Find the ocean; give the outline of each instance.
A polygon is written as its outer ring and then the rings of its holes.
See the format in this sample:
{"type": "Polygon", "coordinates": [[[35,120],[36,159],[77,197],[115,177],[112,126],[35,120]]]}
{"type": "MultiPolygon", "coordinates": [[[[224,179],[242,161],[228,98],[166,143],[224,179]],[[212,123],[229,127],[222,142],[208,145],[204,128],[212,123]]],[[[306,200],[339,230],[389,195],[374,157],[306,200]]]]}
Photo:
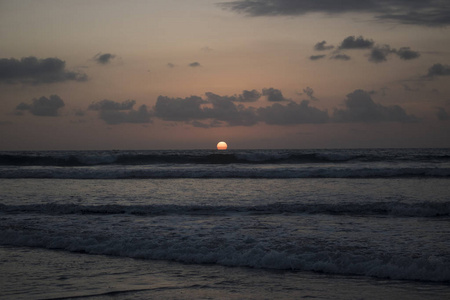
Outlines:
{"type": "Polygon", "coordinates": [[[0,299],[294,299],[307,298],[330,299],[450,299],[450,149],[329,149],[325,150],[267,150],[73,151],[0,151],[0,299]]]}

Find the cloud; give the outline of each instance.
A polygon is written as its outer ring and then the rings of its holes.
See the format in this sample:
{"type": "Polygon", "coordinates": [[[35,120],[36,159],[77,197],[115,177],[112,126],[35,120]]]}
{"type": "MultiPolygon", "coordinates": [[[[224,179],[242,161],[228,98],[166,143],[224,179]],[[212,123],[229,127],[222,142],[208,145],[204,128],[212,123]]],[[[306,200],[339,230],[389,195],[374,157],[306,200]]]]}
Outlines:
{"type": "Polygon", "coordinates": [[[420,53],[419,52],[410,50],[410,47],[401,47],[400,49],[395,51],[395,52],[401,59],[405,60],[409,60],[418,58],[420,55],[420,53]]]}
{"type": "Polygon", "coordinates": [[[205,115],[209,118],[219,121],[224,121],[230,126],[251,126],[257,123],[258,121],[255,109],[251,107],[247,108],[242,105],[235,105],[229,97],[225,96],[226,97],[219,97],[209,98],[212,104],[212,108],[206,107],[204,109],[205,115]]]}
{"type": "Polygon", "coordinates": [[[314,90],[308,86],[304,89],[303,90],[304,93],[308,96],[310,100],[317,101],[318,99],[312,94],[314,94],[314,90]]]}
{"type": "Polygon", "coordinates": [[[16,106],[16,110],[21,111],[28,111],[32,114],[36,116],[58,116],[58,110],[66,105],[64,102],[58,95],[52,95],[48,98],[44,96],[37,98],[33,98],[31,105],[23,102],[16,106]]]}
{"type": "Polygon", "coordinates": [[[318,60],[323,58],[327,55],[313,55],[308,58],[311,60],[318,60]]]}
{"type": "Polygon", "coordinates": [[[262,95],[261,93],[254,89],[254,90],[249,91],[245,89],[241,95],[239,95],[239,99],[238,102],[256,102],[262,95]]]}
{"type": "Polygon", "coordinates": [[[286,105],[282,105],[278,103],[275,103],[271,106],[258,108],[257,112],[259,116],[259,120],[271,125],[292,125],[296,124],[317,123],[325,123],[329,121],[329,117],[327,111],[323,111],[318,109],[314,107],[309,106],[309,101],[303,100],[300,104],[294,103],[296,102],[291,102],[286,105]]]}
{"type": "Polygon", "coordinates": [[[168,62],[167,67],[172,68],[176,67],[175,66],[173,63],[169,63],[168,62]]]}
{"type": "Polygon", "coordinates": [[[450,24],[450,8],[447,0],[423,0],[419,1],[403,0],[360,1],[350,0],[335,1],[331,0],[298,0],[294,1],[286,0],[237,0],[218,4],[223,8],[227,9],[250,16],[300,16],[312,13],[336,14],[351,13],[366,13],[371,14],[376,20],[390,21],[401,24],[408,24],[426,26],[446,26],[450,24]]]}
{"type": "Polygon", "coordinates": [[[103,54],[99,53],[94,56],[94,59],[97,63],[102,64],[104,65],[109,63],[114,57],[115,59],[115,55],[108,53],[103,54]]]}
{"type": "Polygon", "coordinates": [[[379,122],[413,122],[418,120],[415,116],[407,114],[404,109],[397,105],[389,106],[385,106],[375,103],[371,98],[369,93],[363,90],[357,90],[347,95],[345,102],[345,109],[335,109],[332,118],[335,122],[379,122]]]}
{"type": "MultiPolygon", "coordinates": [[[[207,100],[197,96],[193,96],[185,98],[171,98],[163,96],[159,96],[154,108],[155,116],[167,121],[174,121],[189,122],[197,127],[215,127],[219,126],[220,122],[225,122],[229,126],[250,126],[257,123],[257,118],[255,108],[248,108],[241,105],[237,105],[233,102],[240,102],[242,95],[236,96],[222,96],[209,92],[205,93],[207,100]],[[209,125],[198,121],[207,119],[211,119],[214,121],[209,125]]],[[[253,95],[252,91],[249,92],[253,95]]]]}
{"type": "Polygon", "coordinates": [[[262,95],[267,96],[268,101],[273,102],[290,101],[289,99],[284,98],[281,91],[278,89],[270,88],[266,88],[262,90],[262,95]]]}
{"type": "Polygon", "coordinates": [[[429,68],[427,75],[425,77],[433,78],[439,76],[450,76],[450,65],[444,65],[440,63],[437,63],[435,64],[429,68]]]}
{"type": "Polygon", "coordinates": [[[393,54],[397,55],[400,59],[405,60],[411,60],[420,57],[420,53],[416,51],[411,50],[410,47],[402,47],[399,49],[392,48],[388,45],[384,45],[382,46],[377,46],[372,49],[369,55],[369,61],[376,63],[387,61],[387,56],[391,54],[393,54]]]}
{"type": "Polygon", "coordinates": [[[368,49],[372,48],[374,44],[374,40],[365,39],[361,36],[355,38],[355,36],[348,36],[348,37],[344,39],[339,47],[339,49],[368,49]]]}
{"type": "MultiPolygon", "coordinates": [[[[371,39],[365,39],[364,37],[360,36],[356,38],[355,36],[349,36],[343,40],[338,48],[339,50],[333,52],[329,59],[343,60],[346,61],[352,58],[346,54],[340,52],[340,50],[363,49],[371,49],[369,55],[369,61],[376,63],[387,61],[388,55],[393,54],[397,55],[400,59],[405,60],[411,60],[420,57],[420,52],[411,50],[410,47],[402,47],[399,49],[392,48],[388,45],[381,45],[374,46],[375,42],[371,39]]],[[[314,47],[314,49],[319,51],[326,50],[333,48],[333,46],[325,46],[326,41],[318,42],[314,47]]],[[[314,56],[310,56],[310,60],[317,60],[325,57],[325,55],[318,55],[314,56]]]]}
{"type": "Polygon", "coordinates": [[[164,96],[159,96],[156,103],[154,107],[155,115],[157,117],[167,121],[183,121],[185,122],[193,120],[206,119],[207,117],[205,113],[201,107],[201,105],[207,103],[207,102],[200,97],[196,96],[193,96],[185,98],[171,98],[164,96]]]}
{"type": "MultiPolygon", "coordinates": [[[[311,106],[309,100],[304,100],[299,103],[283,98],[280,90],[272,88],[263,90],[272,92],[277,91],[275,95],[282,98],[284,102],[277,101],[269,106],[256,108],[237,103],[242,95],[222,96],[209,92],[205,93],[206,99],[196,96],[192,96],[185,98],[174,98],[159,96],[154,107],[154,116],[166,121],[184,122],[195,127],[204,128],[227,126],[252,126],[260,122],[273,125],[317,124],[335,122],[413,122],[418,120],[415,116],[409,115],[399,106],[385,106],[375,103],[371,98],[372,93],[361,90],[356,90],[352,93],[348,94],[344,109],[335,109],[331,117],[327,111],[311,106]]],[[[313,89],[308,87],[303,90],[311,99],[315,99],[313,89]]]]}
{"type": "Polygon", "coordinates": [[[387,61],[387,56],[392,53],[393,53],[393,50],[387,45],[383,45],[385,46],[378,46],[372,49],[369,55],[369,61],[376,63],[380,63],[386,61],[387,61]]]}
{"type": "Polygon", "coordinates": [[[151,123],[152,112],[148,109],[146,105],[142,105],[136,110],[132,108],[136,104],[135,100],[126,100],[122,102],[117,102],[110,100],[105,99],[101,101],[93,103],[87,108],[90,110],[94,110],[99,112],[100,119],[104,120],[107,124],[114,125],[125,123],[151,123]]]}
{"type": "Polygon", "coordinates": [[[437,111],[436,115],[439,120],[444,121],[450,120],[450,116],[445,109],[441,107],[436,107],[437,111]]]}
{"type": "Polygon", "coordinates": [[[330,59],[341,60],[342,60],[346,61],[351,59],[351,57],[345,54],[336,54],[332,56],[331,55],[330,59]]]}
{"type": "Polygon", "coordinates": [[[199,62],[192,62],[194,63],[190,63],[189,66],[192,67],[200,67],[201,66],[199,62]]]}
{"type": "Polygon", "coordinates": [[[0,59],[0,83],[14,84],[19,82],[29,84],[44,84],[67,81],[71,80],[76,81],[87,81],[87,75],[82,73],[73,72],[65,70],[65,62],[57,58],[49,58],[41,59],[31,56],[22,58],[20,60],[13,58],[8,59],[4,58],[0,59]]]}
{"type": "Polygon", "coordinates": [[[206,92],[205,94],[207,98],[207,100],[211,102],[212,101],[220,99],[225,100],[229,100],[235,102],[256,102],[263,95],[256,90],[250,90],[252,91],[247,90],[244,90],[241,95],[225,96],[220,96],[210,92],[206,92]]]}
{"type": "Polygon", "coordinates": [[[205,95],[208,102],[212,103],[216,101],[237,101],[238,97],[239,96],[233,95],[235,96],[222,96],[215,94],[211,92],[206,92],[205,95]]]}
{"type": "Polygon", "coordinates": [[[319,42],[314,46],[314,50],[319,51],[324,51],[329,50],[334,48],[334,46],[333,45],[325,46],[326,42],[325,40],[321,42],[319,42]]]}

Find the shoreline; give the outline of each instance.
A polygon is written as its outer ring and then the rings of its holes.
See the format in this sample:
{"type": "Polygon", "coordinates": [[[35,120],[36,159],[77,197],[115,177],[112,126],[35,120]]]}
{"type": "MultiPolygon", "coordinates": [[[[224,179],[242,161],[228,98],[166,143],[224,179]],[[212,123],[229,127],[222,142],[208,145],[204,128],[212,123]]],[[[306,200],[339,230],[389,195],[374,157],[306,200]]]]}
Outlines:
{"type": "Polygon", "coordinates": [[[289,299],[307,297],[342,299],[358,298],[371,299],[377,298],[442,299],[450,294],[450,286],[445,284],[370,278],[362,276],[349,276],[333,275],[310,272],[282,271],[210,265],[186,264],[175,262],[147,260],[75,253],[58,250],[51,250],[36,248],[0,246],[0,252],[3,259],[1,265],[2,273],[0,299],[86,299],[113,299],[119,295],[125,295],[133,299],[163,298],[178,299],[262,299],[266,298],[289,299]]]}

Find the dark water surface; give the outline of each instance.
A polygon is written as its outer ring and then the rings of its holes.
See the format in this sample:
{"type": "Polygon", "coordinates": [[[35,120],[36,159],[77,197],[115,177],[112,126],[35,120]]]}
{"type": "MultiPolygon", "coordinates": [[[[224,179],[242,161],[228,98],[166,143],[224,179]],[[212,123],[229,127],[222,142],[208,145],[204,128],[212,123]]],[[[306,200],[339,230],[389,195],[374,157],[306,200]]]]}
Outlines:
{"type": "Polygon", "coordinates": [[[306,296],[331,299],[380,298],[384,295],[407,295],[409,299],[449,297],[450,269],[450,149],[374,149],[368,150],[317,150],[173,151],[110,151],[0,152],[0,266],[2,273],[1,298],[39,299],[90,295],[96,299],[112,297],[123,292],[131,299],[158,297],[178,299],[187,298],[296,298],[306,296]]]}

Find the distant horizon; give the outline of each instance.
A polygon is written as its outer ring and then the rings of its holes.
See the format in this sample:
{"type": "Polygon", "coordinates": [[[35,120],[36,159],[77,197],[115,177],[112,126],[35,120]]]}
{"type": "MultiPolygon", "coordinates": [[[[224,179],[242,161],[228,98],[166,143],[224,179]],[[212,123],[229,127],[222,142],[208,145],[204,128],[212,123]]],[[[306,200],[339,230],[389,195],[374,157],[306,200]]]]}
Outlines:
{"type": "Polygon", "coordinates": [[[343,147],[341,148],[229,148],[225,150],[219,150],[216,148],[177,148],[167,149],[163,148],[159,149],[104,149],[30,149],[0,150],[0,154],[2,152],[68,152],[99,151],[111,152],[116,151],[182,151],[209,151],[223,153],[237,151],[248,151],[271,150],[277,151],[290,150],[334,150],[403,150],[415,150],[438,149],[450,149],[450,147],[372,147],[368,148],[364,147],[347,148],[343,147]]]}

